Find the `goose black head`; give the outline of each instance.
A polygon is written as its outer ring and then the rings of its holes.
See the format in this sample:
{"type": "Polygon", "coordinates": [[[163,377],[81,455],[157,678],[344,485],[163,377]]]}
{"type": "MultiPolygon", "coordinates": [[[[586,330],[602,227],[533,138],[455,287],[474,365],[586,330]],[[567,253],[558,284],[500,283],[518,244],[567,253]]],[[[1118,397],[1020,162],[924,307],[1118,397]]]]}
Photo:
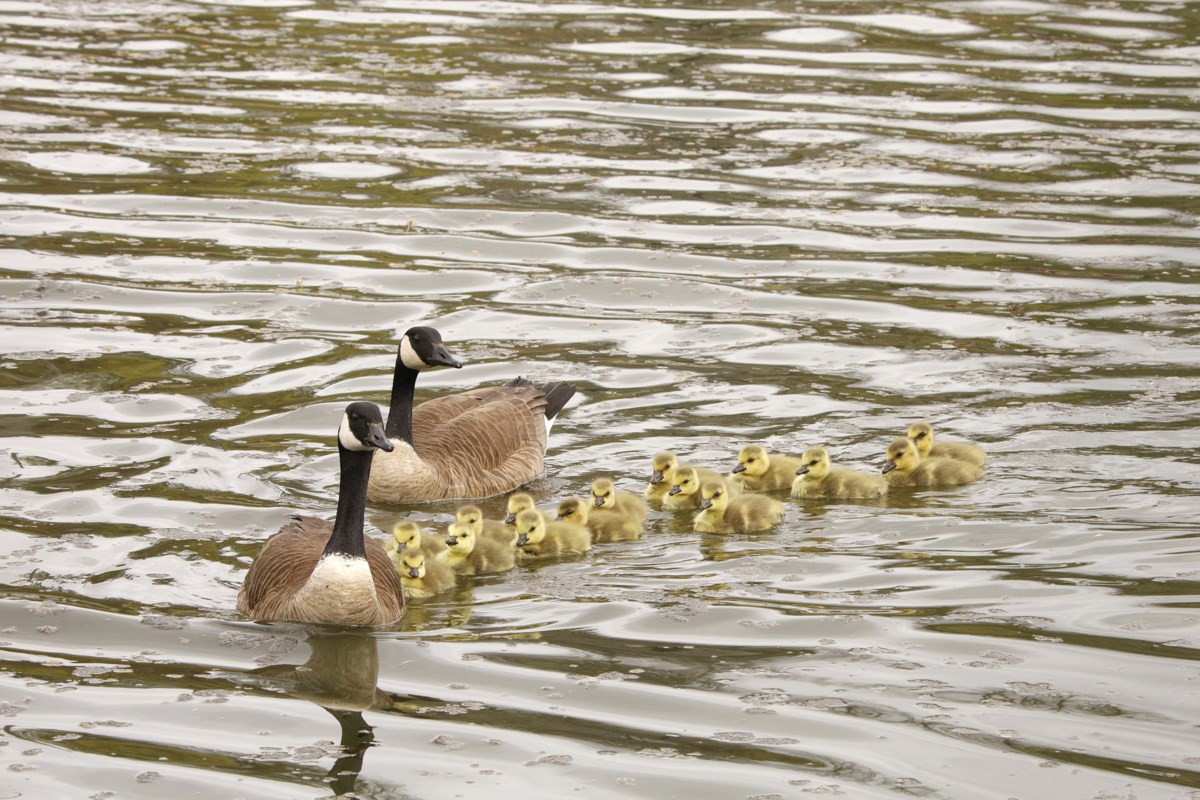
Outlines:
{"type": "Polygon", "coordinates": [[[407,330],[401,339],[399,347],[400,361],[409,369],[418,371],[434,367],[446,366],[461,369],[462,363],[450,354],[443,343],[440,333],[434,328],[426,326],[417,326],[407,330]]]}
{"type": "Polygon", "coordinates": [[[376,449],[390,452],[395,448],[384,434],[382,413],[374,403],[359,401],[347,406],[339,429],[338,438],[339,443],[344,449],[354,451],[368,451],[376,449]]]}

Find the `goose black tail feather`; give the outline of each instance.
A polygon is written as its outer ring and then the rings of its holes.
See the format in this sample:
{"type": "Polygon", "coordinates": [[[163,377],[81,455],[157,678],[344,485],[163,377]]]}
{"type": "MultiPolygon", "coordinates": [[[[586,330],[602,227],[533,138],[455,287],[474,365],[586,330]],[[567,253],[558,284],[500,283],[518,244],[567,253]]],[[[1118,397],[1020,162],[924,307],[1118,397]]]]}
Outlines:
{"type": "Polygon", "coordinates": [[[547,419],[552,419],[557,415],[576,392],[576,388],[572,384],[562,381],[553,382],[537,385],[522,376],[518,376],[503,385],[507,387],[513,387],[536,386],[545,396],[547,403],[545,414],[547,419]]]}
{"type": "Polygon", "coordinates": [[[576,393],[576,389],[573,385],[566,382],[559,381],[543,385],[539,387],[546,397],[547,403],[545,414],[548,419],[553,419],[556,415],[576,393]]]}

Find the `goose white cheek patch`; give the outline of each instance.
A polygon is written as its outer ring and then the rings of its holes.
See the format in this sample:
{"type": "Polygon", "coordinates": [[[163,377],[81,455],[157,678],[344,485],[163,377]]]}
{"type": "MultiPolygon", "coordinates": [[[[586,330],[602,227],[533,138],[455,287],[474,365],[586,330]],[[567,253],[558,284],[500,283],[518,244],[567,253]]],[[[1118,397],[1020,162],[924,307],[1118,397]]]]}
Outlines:
{"type": "Polygon", "coordinates": [[[364,451],[372,448],[362,443],[351,430],[348,416],[344,414],[338,435],[338,439],[343,448],[354,451],[364,451]]]}
{"type": "Polygon", "coordinates": [[[407,335],[402,338],[400,345],[400,356],[402,362],[407,368],[418,371],[424,369],[428,366],[416,352],[411,343],[407,335]]]}

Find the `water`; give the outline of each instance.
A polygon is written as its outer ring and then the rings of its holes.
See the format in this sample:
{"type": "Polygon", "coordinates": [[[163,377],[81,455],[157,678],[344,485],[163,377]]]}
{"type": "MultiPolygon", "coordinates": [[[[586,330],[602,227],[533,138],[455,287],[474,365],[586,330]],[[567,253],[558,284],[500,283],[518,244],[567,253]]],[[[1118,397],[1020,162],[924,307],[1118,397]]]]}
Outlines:
{"type": "MultiPolygon", "coordinates": [[[[1200,797],[1196,515],[1200,334],[1196,187],[1200,18],[1193,3],[1006,2],[605,4],[493,2],[13,2],[0,3],[0,249],[0,367],[1,797],[532,797],[1175,798],[1200,797]],[[888,441],[918,418],[990,450],[989,474],[979,485],[871,504],[792,504],[775,532],[733,537],[691,534],[686,517],[655,511],[643,541],[600,547],[592,556],[464,582],[451,594],[411,606],[401,632],[356,633],[245,623],[232,609],[248,559],[290,513],[332,514],[335,492],[334,430],[349,399],[385,400],[399,330],[434,323],[467,367],[423,376],[420,397],[525,375],[576,381],[581,399],[555,425],[547,473],[532,489],[545,502],[580,492],[598,474],[638,491],[660,448],[724,469],[748,441],[791,453],[825,442],[840,463],[877,470],[888,441]]],[[[371,524],[386,531],[401,515],[442,524],[454,505],[369,510],[371,524]]]]}

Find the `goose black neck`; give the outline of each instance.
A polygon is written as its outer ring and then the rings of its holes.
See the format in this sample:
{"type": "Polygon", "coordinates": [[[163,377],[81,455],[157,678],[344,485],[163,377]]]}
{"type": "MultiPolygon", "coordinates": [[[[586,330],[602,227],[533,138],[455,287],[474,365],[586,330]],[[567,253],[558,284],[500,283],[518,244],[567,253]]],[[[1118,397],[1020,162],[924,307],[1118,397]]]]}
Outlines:
{"type": "Polygon", "coordinates": [[[410,368],[404,364],[398,353],[394,375],[388,417],[384,434],[391,439],[401,439],[412,446],[412,415],[415,384],[419,372],[410,368]]]}
{"type": "Polygon", "coordinates": [[[340,478],[337,510],[332,532],[324,552],[326,555],[337,554],[352,557],[365,557],[365,546],[363,534],[366,494],[372,458],[374,450],[352,451],[345,448],[339,443],[340,478]]]}

